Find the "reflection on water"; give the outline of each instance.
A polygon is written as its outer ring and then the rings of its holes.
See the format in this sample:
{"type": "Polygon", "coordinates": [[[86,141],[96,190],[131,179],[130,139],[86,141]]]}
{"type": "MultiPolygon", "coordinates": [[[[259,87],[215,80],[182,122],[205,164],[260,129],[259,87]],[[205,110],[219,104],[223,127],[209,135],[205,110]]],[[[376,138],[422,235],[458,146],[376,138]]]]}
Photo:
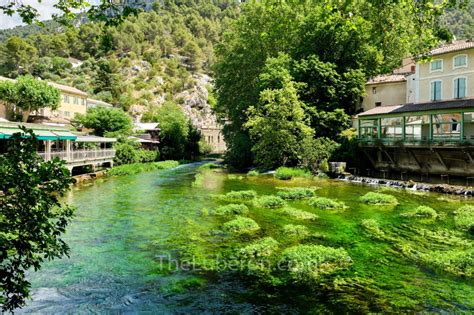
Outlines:
{"type": "MultiPolygon", "coordinates": [[[[389,226],[401,223],[399,214],[420,204],[426,204],[447,215],[445,220],[438,223],[426,223],[425,228],[452,227],[452,221],[448,214],[459,205],[468,202],[432,194],[416,194],[400,191],[389,192],[398,198],[402,205],[390,210],[361,205],[357,201],[361,195],[377,188],[334,181],[277,181],[270,177],[243,178],[231,177],[219,170],[209,170],[196,174],[196,165],[185,165],[177,169],[99,180],[85,187],[76,188],[67,196],[67,201],[78,208],[75,220],[68,229],[66,240],[71,248],[71,257],[47,263],[41,271],[29,275],[33,288],[33,299],[22,312],[58,313],[121,312],[186,313],[214,312],[242,313],[279,312],[291,313],[331,311],[404,310],[427,311],[474,311],[474,282],[430,270],[394,254],[389,246],[369,239],[361,232],[359,224],[362,219],[374,218],[389,226]],[[160,268],[160,261],[180,258],[184,250],[211,260],[222,249],[245,241],[221,237],[212,232],[218,230],[224,220],[220,218],[202,215],[204,209],[211,209],[219,204],[211,195],[235,190],[254,189],[260,194],[272,194],[277,186],[296,186],[321,186],[318,195],[339,199],[349,205],[349,210],[337,213],[323,212],[311,209],[302,202],[295,202],[293,206],[319,214],[320,219],[307,225],[311,230],[325,235],[325,245],[345,248],[355,261],[348,275],[365,284],[364,288],[314,295],[294,290],[288,292],[260,291],[251,283],[231,273],[176,271],[160,268]]],[[[263,233],[284,243],[286,237],[278,230],[285,224],[292,223],[290,218],[279,217],[270,211],[251,208],[250,216],[262,227],[263,233]]]]}

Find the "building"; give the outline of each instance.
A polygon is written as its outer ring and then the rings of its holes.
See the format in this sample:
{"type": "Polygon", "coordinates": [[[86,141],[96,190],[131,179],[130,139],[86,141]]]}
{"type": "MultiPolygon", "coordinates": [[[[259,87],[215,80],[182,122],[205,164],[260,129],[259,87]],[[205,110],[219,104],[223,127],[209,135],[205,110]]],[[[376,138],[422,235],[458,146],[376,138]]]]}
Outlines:
{"type": "Polygon", "coordinates": [[[141,146],[145,149],[154,150],[158,150],[159,140],[159,135],[160,129],[158,123],[134,123],[133,131],[134,135],[130,138],[133,140],[140,143],[141,146]]]}
{"type": "MultiPolygon", "coordinates": [[[[431,60],[427,62],[417,61],[414,73],[404,75],[405,81],[401,78],[375,84],[368,82],[368,87],[376,87],[378,92],[380,87],[386,87],[385,93],[377,98],[368,96],[364,106],[364,111],[356,116],[356,124],[359,142],[368,159],[376,169],[388,171],[416,172],[430,174],[474,176],[474,41],[457,41],[435,49],[430,52],[431,60]],[[399,101],[406,98],[404,104],[399,101]],[[376,102],[383,102],[377,107],[376,102]],[[404,81],[405,89],[401,86],[404,81]]],[[[392,77],[399,76],[395,73],[392,77]]]]}
{"type": "Polygon", "coordinates": [[[90,98],[87,98],[87,109],[98,107],[112,108],[113,106],[113,105],[106,102],[90,98]]]}
{"type": "Polygon", "coordinates": [[[212,153],[216,153],[221,154],[225,152],[227,147],[222,133],[222,126],[217,123],[213,124],[203,125],[200,129],[201,134],[204,140],[210,147],[212,153]]]}
{"type": "Polygon", "coordinates": [[[369,80],[366,84],[365,89],[365,95],[359,111],[365,111],[370,110],[376,107],[398,104],[402,104],[406,103],[407,87],[407,82],[406,75],[400,74],[392,74],[386,75],[378,76],[369,80]]]}

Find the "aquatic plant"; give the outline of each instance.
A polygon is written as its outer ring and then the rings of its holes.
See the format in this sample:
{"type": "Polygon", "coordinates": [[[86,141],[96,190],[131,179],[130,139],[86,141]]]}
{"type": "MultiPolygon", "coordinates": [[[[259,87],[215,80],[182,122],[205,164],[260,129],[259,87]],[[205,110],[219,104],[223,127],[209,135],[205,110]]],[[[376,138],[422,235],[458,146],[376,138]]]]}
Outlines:
{"type": "Polygon", "coordinates": [[[224,223],[223,227],[224,231],[229,232],[236,234],[246,234],[258,231],[260,227],[253,219],[239,216],[235,219],[224,223]]]}
{"type": "Polygon", "coordinates": [[[314,193],[317,188],[317,187],[306,188],[304,187],[295,187],[289,188],[283,187],[279,187],[280,190],[277,194],[277,196],[283,199],[288,200],[297,200],[307,198],[314,196],[314,193]]]}
{"type": "Polygon", "coordinates": [[[259,171],[255,170],[250,170],[247,174],[247,176],[256,176],[260,175],[259,171]]]}
{"type": "Polygon", "coordinates": [[[466,251],[462,250],[453,250],[449,251],[435,251],[427,253],[420,254],[420,259],[426,264],[453,274],[460,276],[470,277],[474,277],[474,250],[470,250],[466,251]]]}
{"type": "Polygon", "coordinates": [[[374,205],[397,205],[398,201],[394,196],[386,194],[374,192],[369,192],[360,198],[361,201],[367,204],[374,205]]]}
{"type": "Polygon", "coordinates": [[[283,251],[279,265],[280,266],[287,269],[288,275],[290,279],[296,282],[310,284],[319,279],[324,275],[330,274],[350,266],[352,262],[351,258],[343,248],[335,248],[318,245],[296,245],[298,246],[291,247],[283,251]]]}
{"type": "Polygon", "coordinates": [[[308,228],[306,226],[302,225],[298,225],[288,224],[283,227],[283,232],[285,236],[287,236],[295,238],[304,238],[308,236],[309,236],[310,232],[308,228]]]}
{"type": "Polygon", "coordinates": [[[206,163],[198,167],[198,170],[203,170],[214,169],[221,168],[221,166],[216,164],[215,162],[210,162],[206,163]]]}
{"type": "Polygon", "coordinates": [[[238,215],[242,214],[246,214],[250,211],[249,210],[247,206],[243,204],[230,204],[222,206],[221,206],[211,211],[211,214],[216,215],[231,215],[238,214],[238,215]]]}
{"type": "Polygon", "coordinates": [[[255,241],[249,245],[239,249],[237,255],[239,259],[248,260],[254,260],[259,259],[264,257],[268,257],[274,253],[278,248],[279,244],[276,240],[271,237],[265,237],[255,241]]]}
{"type": "Polygon", "coordinates": [[[385,233],[380,229],[380,226],[378,222],[374,219],[363,219],[361,223],[362,228],[364,229],[367,234],[376,239],[385,239],[386,237],[385,233]]]}
{"type": "Polygon", "coordinates": [[[314,197],[310,199],[309,198],[308,204],[313,207],[320,209],[326,210],[331,209],[343,209],[346,207],[344,203],[339,201],[328,198],[322,197],[314,197]]]}
{"type": "Polygon", "coordinates": [[[275,178],[283,180],[287,180],[291,179],[295,177],[312,177],[312,174],[308,171],[304,169],[298,168],[280,167],[275,171],[274,176],[275,178]]]}
{"type": "Polygon", "coordinates": [[[455,216],[454,221],[457,228],[464,230],[469,230],[473,235],[474,233],[474,206],[470,205],[466,205],[457,209],[455,213],[455,216]]]}
{"type": "Polygon", "coordinates": [[[143,163],[126,164],[111,168],[107,173],[110,176],[118,176],[138,174],[138,173],[148,171],[168,169],[176,167],[180,164],[178,161],[170,160],[166,160],[166,161],[143,163]]]}
{"type": "Polygon", "coordinates": [[[436,218],[438,215],[436,211],[430,207],[426,206],[418,206],[414,211],[408,212],[401,214],[401,216],[408,217],[419,217],[432,218],[436,218]]]}
{"type": "Polygon", "coordinates": [[[228,179],[233,180],[242,180],[245,178],[241,175],[231,174],[228,174],[228,179]]]}
{"type": "Polygon", "coordinates": [[[280,208],[284,206],[285,205],[285,201],[281,198],[276,196],[268,195],[266,196],[262,196],[259,198],[255,200],[254,204],[258,207],[272,209],[280,208]]]}
{"type": "Polygon", "coordinates": [[[304,220],[314,220],[320,217],[317,216],[317,215],[310,212],[305,211],[294,208],[289,207],[285,207],[280,211],[284,214],[293,217],[297,219],[304,220]]]}
{"type": "Polygon", "coordinates": [[[257,194],[254,190],[244,190],[240,191],[231,191],[223,195],[218,195],[217,198],[228,201],[240,201],[251,200],[255,198],[256,198],[257,194]]]}

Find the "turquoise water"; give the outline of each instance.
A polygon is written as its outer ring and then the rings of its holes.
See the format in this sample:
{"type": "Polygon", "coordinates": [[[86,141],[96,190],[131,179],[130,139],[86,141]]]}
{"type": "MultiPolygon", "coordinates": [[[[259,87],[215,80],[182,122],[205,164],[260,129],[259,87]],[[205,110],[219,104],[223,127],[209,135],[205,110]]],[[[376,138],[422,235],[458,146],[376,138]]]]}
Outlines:
{"type": "Polygon", "coordinates": [[[100,179],[85,186],[75,187],[65,200],[77,207],[76,216],[65,237],[71,248],[70,257],[46,263],[41,271],[30,274],[33,299],[22,311],[27,312],[62,313],[144,312],[159,313],[282,313],[361,312],[375,311],[390,312],[406,311],[459,312],[474,313],[474,281],[421,263],[401,254],[393,244],[371,238],[360,227],[361,219],[376,218],[385,232],[422,251],[453,249],[452,245],[421,236],[419,231],[448,231],[465,242],[463,248],[474,248],[473,238],[465,233],[454,231],[452,211],[464,204],[472,204],[470,200],[440,195],[391,190],[387,192],[397,197],[401,205],[394,207],[367,206],[358,202],[359,196],[379,188],[329,180],[303,180],[281,181],[268,176],[250,177],[229,175],[221,170],[206,170],[198,173],[196,163],[168,170],[114,178],[100,179]],[[306,225],[311,231],[323,236],[300,241],[335,247],[344,247],[353,260],[352,266],[338,275],[345,282],[337,287],[311,289],[296,286],[271,288],[260,285],[236,272],[192,270],[192,263],[183,263],[184,259],[194,258],[198,261],[221,259],[221,253],[242,246],[256,238],[269,235],[286,247],[296,244],[281,233],[281,227],[289,223],[306,225]],[[316,221],[302,222],[270,210],[251,207],[249,215],[263,228],[255,235],[243,238],[224,235],[219,229],[229,218],[206,215],[207,211],[221,204],[213,195],[235,190],[254,189],[259,195],[274,194],[280,186],[320,187],[315,194],[344,201],[349,207],[344,211],[325,211],[313,209],[303,201],[291,202],[291,206],[317,214],[320,218],[316,221]],[[442,214],[439,220],[417,220],[401,217],[400,213],[410,210],[421,204],[430,206],[442,214]],[[178,262],[183,269],[173,268],[178,262]]]}

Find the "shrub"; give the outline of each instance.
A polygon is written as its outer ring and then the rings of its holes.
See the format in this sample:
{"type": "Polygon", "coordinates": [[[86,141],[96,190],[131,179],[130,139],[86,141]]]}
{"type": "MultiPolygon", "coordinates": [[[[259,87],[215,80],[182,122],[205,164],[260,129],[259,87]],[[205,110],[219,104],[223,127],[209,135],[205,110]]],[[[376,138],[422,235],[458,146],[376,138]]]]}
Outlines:
{"type": "Polygon", "coordinates": [[[159,159],[159,151],[157,150],[150,150],[140,149],[139,151],[138,149],[138,154],[140,162],[144,163],[149,162],[153,162],[159,159]]]}
{"type": "Polygon", "coordinates": [[[239,216],[235,219],[224,223],[223,227],[224,231],[229,232],[236,234],[247,234],[258,231],[260,228],[258,224],[253,220],[249,218],[239,216]]]}
{"type": "Polygon", "coordinates": [[[255,176],[258,176],[259,174],[260,173],[256,170],[250,170],[247,174],[247,176],[253,176],[251,177],[255,176]]]}
{"type": "Polygon", "coordinates": [[[318,188],[314,188],[295,187],[293,188],[278,188],[282,190],[277,193],[277,196],[283,199],[288,200],[297,200],[307,198],[314,196],[314,191],[318,188]]]}
{"type": "Polygon", "coordinates": [[[327,159],[323,159],[319,164],[318,169],[320,172],[325,173],[329,172],[329,164],[327,159]]]}
{"type": "Polygon", "coordinates": [[[255,198],[256,198],[257,194],[255,191],[251,190],[245,190],[241,191],[233,191],[229,192],[224,195],[220,195],[219,198],[224,200],[231,201],[251,200],[255,198]]]}
{"type": "Polygon", "coordinates": [[[302,225],[298,225],[288,224],[283,227],[283,231],[286,237],[287,236],[298,238],[303,238],[307,237],[310,233],[309,229],[306,226],[302,225]]]}
{"type": "Polygon", "coordinates": [[[285,201],[281,198],[276,196],[268,195],[270,196],[263,196],[255,200],[255,205],[258,207],[272,209],[280,208],[284,206],[285,205],[285,201]]]}
{"type": "Polygon", "coordinates": [[[139,163],[141,157],[136,145],[133,143],[126,141],[128,142],[120,142],[116,144],[115,143],[114,149],[115,147],[116,152],[114,160],[115,164],[119,165],[128,164],[139,163]]]}
{"type": "Polygon", "coordinates": [[[381,230],[378,222],[374,219],[366,219],[362,220],[361,225],[366,232],[371,236],[376,239],[384,239],[385,237],[385,233],[381,230]]]}
{"type": "Polygon", "coordinates": [[[314,220],[320,217],[312,213],[305,211],[289,207],[286,207],[282,209],[282,213],[289,216],[293,217],[297,219],[304,220],[314,220]]]}
{"type": "Polygon", "coordinates": [[[243,204],[231,204],[227,205],[221,206],[212,211],[211,213],[215,215],[226,215],[241,214],[245,214],[249,211],[247,206],[243,204]]]}
{"type": "Polygon", "coordinates": [[[345,204],[342,202],[327,198],[323,197],[312,197],[308,202],[309,205],[316,208],[325,210],[330,209],[341,209],[345,208],[345,204]]]}
{"type": "Polygon", "coordinates": [[[247,260],[254,260],[272,255],[274,251],[278,249],[279,243],[271,237],[266,237],[255,241],[251,244],[239,249],[237,254],[239,258],[247,260]]]}
{"type": "Polygon", "coordinates": [[[276,171],[274,175],[275,178],[283,180],[287,180],[291,179],[295,177],[310,177],[312,176],[310,172],[306,170],[298,168],[280,167],[276,170],[276,171]]]}
{"type": "Polygon", "coordinates": [[[169,161],[164,161],[148,163],[140,163],[128,164],[114,167],[106,172],[110,176],[114,176],[131,175],[146,171],[159,170],[173,168],[179,166],[179,161],[167,160],[169,161]]]}
{"type": "Polygon", "coordinates": [[[438,216],[436,211],[433,209],[427,206],[420,206],[415,209],[415,210],[411,212],[403,213],[402,216],[407,217],[425,217],[434,218],[438,216]]]}
{"type": "Polygon", "coordinates": [[[304,283],[311,283],[315,280],[319,280],[322,275],[327,275],[348,267],[351,265],[352,261],[349,255],[343,248],[337,248],[327,247],[320,245],[296,245],[298,246],[291,247],[283,251],[280,266],[287,267],[289,278],[294,281],[304,283]]]}
{"type": "Polygon", "coordinates": [[[394,196],[386,194],[374,192],[369,192],[360,198],[361,201],[367,204],[376,205],[397,205],[398,201],[394,196]]]}
{"type": "Polygon", "coordinates": [[[468,230],[472,233],[474,234],[474,206],[470,205],[466,205],[461,207],[455,212],[455,216],[454,220],[455,222],[455,226],[463,230],[468,230]]]}

